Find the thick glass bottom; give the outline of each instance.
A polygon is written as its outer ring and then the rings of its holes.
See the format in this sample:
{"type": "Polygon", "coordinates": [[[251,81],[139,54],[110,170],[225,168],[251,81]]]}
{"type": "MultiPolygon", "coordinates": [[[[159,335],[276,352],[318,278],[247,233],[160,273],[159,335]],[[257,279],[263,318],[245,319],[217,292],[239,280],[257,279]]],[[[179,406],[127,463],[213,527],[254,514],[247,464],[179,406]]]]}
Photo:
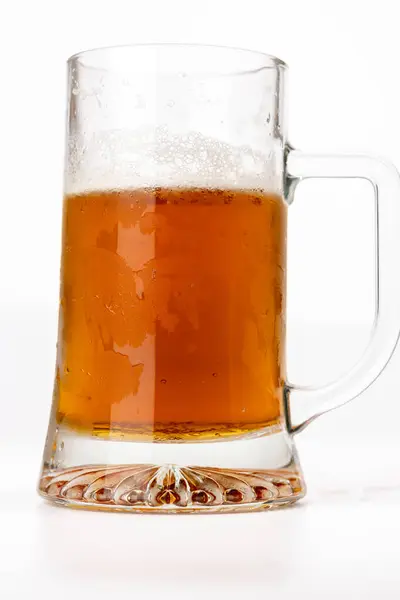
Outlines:
{"type": "Polygon", "coordinates": [[[291,438],[284,431],[254,438],[208,443],[155,443],[117,442],[79,435],[70,430],[57,429],[50,455],[45,461],[39,485],[39,494],[54,503],[76,508],[139,512],[177,513],[220,512],[237,512],[267,509],[291,504],[304,496],[305,486],[291,438]]]}

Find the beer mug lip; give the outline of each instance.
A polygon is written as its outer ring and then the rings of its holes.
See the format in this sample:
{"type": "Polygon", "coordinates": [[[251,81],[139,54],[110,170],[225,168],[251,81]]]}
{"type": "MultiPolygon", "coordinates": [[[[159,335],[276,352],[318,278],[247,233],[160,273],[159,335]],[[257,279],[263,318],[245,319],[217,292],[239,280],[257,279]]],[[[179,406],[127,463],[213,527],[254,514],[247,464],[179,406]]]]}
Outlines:
{"type": "MultiPolygon", "coordinates": [[[[70,56],[67,61],[70,66],[76,64],[86,68],[105,71],[112,70],[135,70],[142,62],[151,64],[152,59],[156,61],[159,68],[159,58],[174,71],[187,71],[189,75],[197,72],[228,75],[257,72],[266,69],[286,69],[287,65],[284,61],[272,55],[256,50],[229,46],[189,43],[140,43],[100,47],[81,51],[70,56]]],[[[154,70],[154,66],[147,69],[145,65],[143,70],[154,70]]]]}

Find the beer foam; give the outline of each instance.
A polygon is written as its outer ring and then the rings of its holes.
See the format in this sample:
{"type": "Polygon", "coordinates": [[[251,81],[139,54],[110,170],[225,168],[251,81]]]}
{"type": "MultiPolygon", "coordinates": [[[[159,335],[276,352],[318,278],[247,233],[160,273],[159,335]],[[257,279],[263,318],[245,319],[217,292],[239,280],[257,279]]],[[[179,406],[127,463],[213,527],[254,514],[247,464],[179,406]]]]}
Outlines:
{"type": "Polygon", "coordinates": [[[283,152],[281,140],[266,138],[265,151],[256,150],[247,146],[235,146],[221,140],[209,137],[197,132],[179,133],[162,126],[153,129],[97,131],[90,134],[69,136],[67,151],[67,167],[65,179],[65,190],[68,195],[98,190],[124,189],[150,187],[197,187],[245,189],[260,189],[277,193],[282,193],[283,152]]]}

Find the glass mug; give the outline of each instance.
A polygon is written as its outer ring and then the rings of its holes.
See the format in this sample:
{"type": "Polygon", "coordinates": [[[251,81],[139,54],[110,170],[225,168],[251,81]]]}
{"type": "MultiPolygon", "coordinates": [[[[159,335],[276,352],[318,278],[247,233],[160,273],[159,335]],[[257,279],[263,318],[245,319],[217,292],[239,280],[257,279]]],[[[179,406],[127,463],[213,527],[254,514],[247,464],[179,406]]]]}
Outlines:
{"type": "Polygon", "coordinates": [[[169,44],[128,46],[85,51],[68,60],[68,109],[59,330],[54,397],[39,486],[41,496],[66,506],[145,512],[236,512],[289,505],[305,495],[305,486],[292,437],[318,415],[356,397],[377,377],[394,351],[400,327],[399,281],[391,275],[392,256],[399,252],[400,188],[397,170],[373,158],[306,155],[288,146],[285,124],[284,97],[286,66],[281,60],[261,53],[230,48],[169,44]],[[343,379],[321,388],[301,388],[287,381],[285,366],[286,228],[287,210],[298,182],[309,177],[351,177],[368,179],[375,189],[377,236],[377,311],[373,337],[362,359],[343,379]]]}

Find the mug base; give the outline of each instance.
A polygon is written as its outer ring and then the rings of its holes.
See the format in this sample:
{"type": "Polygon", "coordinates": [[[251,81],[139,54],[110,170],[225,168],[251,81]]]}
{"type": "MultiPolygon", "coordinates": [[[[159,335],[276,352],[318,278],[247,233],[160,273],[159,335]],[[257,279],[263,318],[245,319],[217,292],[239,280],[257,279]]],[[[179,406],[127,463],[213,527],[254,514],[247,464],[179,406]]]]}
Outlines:
{"type": "Polygon", "coordinates": [[[144,443],[108,441],[80,435],[70,430],[56,428],[56,444],[52,443],[53,452],[44,465],[39,484],[39,494],[54,504],[75,508],[141,513],[198,513],[243,512],[276,508],[292,504],[305,495],[305,485],[292,440],[285,430],[274,434],[229,441],[194,443],[144,443]]]}

